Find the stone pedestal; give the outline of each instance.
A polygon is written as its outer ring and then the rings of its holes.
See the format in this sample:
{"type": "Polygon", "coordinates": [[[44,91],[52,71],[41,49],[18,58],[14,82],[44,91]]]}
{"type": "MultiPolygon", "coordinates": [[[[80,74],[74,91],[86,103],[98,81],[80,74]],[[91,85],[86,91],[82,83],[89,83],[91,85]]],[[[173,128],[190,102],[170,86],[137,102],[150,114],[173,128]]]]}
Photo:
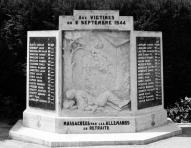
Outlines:
{"type": "Polygon", "coordinates": [[[10,132],[10,136],[15,139],[20,140],[27,142],[31,142],[40,144],[53,147],[57,147],[86,146],[90,146],[113,145],[131,145],[133,144],[138,145],[142,145],[157,141],[163,139],[180,134],[181,134],[182,130],[169,120],[164,126],[153,128],[139,132],[131,133],[124,133],[102,134],[61,134],[53,132],[48,132],[31,128],[26,127],[22,125],[22,121],[20,119],[11,130],[10,132]]]}
{"type": "Polygon", "coordinates": [[[26,110],[23,114],[23,126],[28,127],[39,130],[64,134],[86,134],[90,133],[93,134],[114,133],[130,133],[137,132],[151,128],[153,128],[167,124],[167,122],[166,111],[161,109],[156,110],[148,113],[134,114],[129,113],[125,116],[119,116],[115,117],[111,116],[79,117],[58,117],[47,114],[26,110]]]}

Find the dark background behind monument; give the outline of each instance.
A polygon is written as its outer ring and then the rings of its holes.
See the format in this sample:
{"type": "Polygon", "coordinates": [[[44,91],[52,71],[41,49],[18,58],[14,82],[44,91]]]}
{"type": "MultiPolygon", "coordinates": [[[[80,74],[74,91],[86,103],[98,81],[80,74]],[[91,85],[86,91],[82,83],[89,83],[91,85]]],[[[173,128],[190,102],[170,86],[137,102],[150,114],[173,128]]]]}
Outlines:
{"type": "Polygon", "coordinates": [[[120,10],[120,16],[133,16],[135,21],[134,26],[135,30],[158,31],[162,31],[163,35],[163,47],[164,77],[164,91],[165,107],[168,108],[174,105],[175,102],[186,96],[191,96],[191,0],[29,0],[0,0],[0,113],[1,119],[9,119],[12,123],[22,116],[22,111],[24,110],[26,101],[26,63],[27,41],[27,30],[54,30],[58,29],[58,19],[59,15],[72,15],[73,9],[82,10],[120,10]]]}

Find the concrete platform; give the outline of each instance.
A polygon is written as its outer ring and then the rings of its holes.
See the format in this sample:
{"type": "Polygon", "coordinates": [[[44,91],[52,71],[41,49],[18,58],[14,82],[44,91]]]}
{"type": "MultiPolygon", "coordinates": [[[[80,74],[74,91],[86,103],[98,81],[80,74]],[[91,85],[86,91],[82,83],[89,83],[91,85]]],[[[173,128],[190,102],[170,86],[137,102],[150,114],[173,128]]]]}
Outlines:
{"type": "Polygon", "coordinates": [[[148,130],[136,133],[126,133],[104,134],[59,134],[48,132],[41,131],[29,128],[27,128],[22,125],[22,121],[20,119],[15,126],[11,129],[9,134],[11,138],[24,141],[27,142],[37,143],[43,145],[54,147],[58,147],[85,146],[103,146],[110,145],[114,146],[121,145],[142,145],[150,143],[159,140],[174,136],[182,133],[182,131],[180,127],[179,127],[175,124],[169,121],[166,125],[148,130]]]}

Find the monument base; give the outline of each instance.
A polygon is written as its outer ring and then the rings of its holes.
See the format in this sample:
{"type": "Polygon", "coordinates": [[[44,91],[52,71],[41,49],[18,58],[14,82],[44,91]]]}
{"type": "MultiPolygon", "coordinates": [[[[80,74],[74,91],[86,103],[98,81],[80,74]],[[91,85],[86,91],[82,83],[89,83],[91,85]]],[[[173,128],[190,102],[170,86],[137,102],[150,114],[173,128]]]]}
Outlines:
{"type": "Polygon", "coordinates": [[[142,131],[148,129],[157,127],[166,124],[167,120],[166,110],[162,109],[161,109],[156,110],[151,112],[151,111],[139,114],[131,114],[131,113],[119,116],[91,116],[67,117],[60,117],[43,113],[31,111],[32,110],[25,110],[23,114],[23,126],[34,129],[41,130],[49,132],[64,134],[96,134],[117,133],[132,133],[142,131]]]}
{"type": "Polygon", "coordinates": [[[21,120],[19,120],[10,131],[9,135],[10,135],[11,138],[24,141],[27,142],[31,142],[40,144],[53,147],[80,146],[89,146],[110,145],[125,145],[132,144],[141,145],[150,143],[159,140],[163,139],[183,133],[180,127],[170,121],[168,121],[165,125],[151,129],[135,133],[123,133],[101,134],[63,134],[48,132],[43,131],[26,127],[24,127],[21,120]]]}

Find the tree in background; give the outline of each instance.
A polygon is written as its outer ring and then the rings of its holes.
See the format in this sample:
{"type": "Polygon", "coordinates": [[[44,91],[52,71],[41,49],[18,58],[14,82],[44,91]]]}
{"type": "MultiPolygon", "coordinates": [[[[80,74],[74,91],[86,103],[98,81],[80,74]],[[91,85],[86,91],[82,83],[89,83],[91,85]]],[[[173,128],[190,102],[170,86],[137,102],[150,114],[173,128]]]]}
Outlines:
{"type": "Polygon", "coordinates": [[[26,61],[27,39],[27,31],[32,30],[54,30],[58,29],[58,19],[59,15],[72,15],[73,9],[82,10],[99,10],[103,9],[108,10],[120,10],[120,15],[125,16],[133,16],[135,21],[134,28],[137,30],[162,31],[163,35],[163,46],[164,76],[165,107],[172,104],[176,101],[187,96],[191,96],[190,88],[191,88],[191,34],[191,0],[0,0],[0,69],[1,67],[0,76],[0,110],[5,114],[8,118],[21,116],[25,107],[26,93],[26,61]]]}

